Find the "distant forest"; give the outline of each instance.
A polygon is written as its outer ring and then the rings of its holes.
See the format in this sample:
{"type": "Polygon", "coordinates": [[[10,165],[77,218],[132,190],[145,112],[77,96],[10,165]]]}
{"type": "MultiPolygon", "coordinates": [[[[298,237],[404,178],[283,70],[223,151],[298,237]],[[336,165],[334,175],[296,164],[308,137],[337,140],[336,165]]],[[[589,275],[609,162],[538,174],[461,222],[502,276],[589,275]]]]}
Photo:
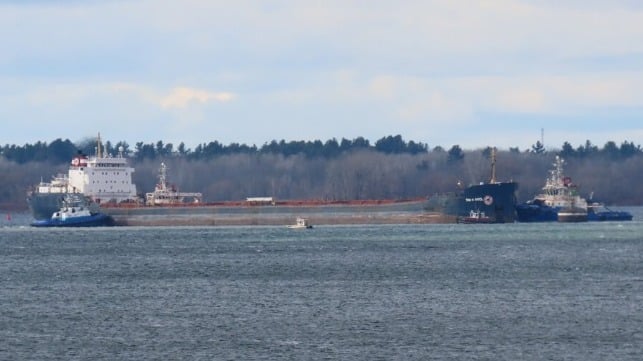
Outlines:
{"type": "MultiPolygon", "coordinates": [[[[272,141],[260,147],[234,143],[226,145],[214,141],[197,145],[194,149],[187,149],[183,143],[177,146],[161,141],[149,143],[138,142],[132,147],[124,141],[103,143],[104,152],[115,156],[121,150],[136,170],[134,180],[140,194],[152,191],[157,180],[157,173],[161,162],[167,163],[169,180],[182,190],[202,192],[206,201],[240,200],[253,196],[270,196],[280,199],[317,199],[336,200],[359,199],[404,199],[425,197],[435,193],[455,191],[458,183],[470,184],[489,180],[491,148],[465,150],[456,144],[447,149],[437,146],[431,148],[425,143],[404,140],[400,135],[383,137],[374,143],[362,138],[320,141],[272,141]]],[[[561,155],[566,161],[566,174],[572,177],[583,194],[613,205],[643,205],[643,188],[640,182],[643,176],[643,151],[640,145],[625,141],[619,144],[611,141],[600,147],[588,141],[575,147],[566,142],[557,150],[546,149],[539,141],[526,150],[511,148],[497,152],[497,176],[499,180],[514,180],[519,182],[518,199],[523,201],[533,197],[544,184],[555,155],[561,155]]],[[[57,139],[49,143],[42,143],[0,146],[0,208],[25,209],[25,193],[40,181],[48,181],[53,174],[66,173],[70,159],[79,152],[89,155],[96,154],[96,140],[87,138],[75,144],[69,140],[57,139]]]]}

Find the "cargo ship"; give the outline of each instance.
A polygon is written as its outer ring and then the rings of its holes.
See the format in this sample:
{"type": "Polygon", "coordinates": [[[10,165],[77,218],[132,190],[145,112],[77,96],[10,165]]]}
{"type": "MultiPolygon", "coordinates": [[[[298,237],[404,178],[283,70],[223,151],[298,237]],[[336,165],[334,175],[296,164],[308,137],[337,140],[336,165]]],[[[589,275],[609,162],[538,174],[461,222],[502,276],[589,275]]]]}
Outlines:
{"type": "Polygon", "coordinates": [[[283,225],[291,223],[293,219],[304,215],[316,224],[327,224],[442,223],[446,220],[439,214],[430,214],[423,211],[424,199],[372,200],[278,200],[273,197],[249,197],[243,200],[219,202],[204,202],[201,192],[180,192],[168,182],[166,164],[161,163],[158,182],[152,192],[146,193],[144,198],[137,196],[137,189],[131,178],[135,170],[128,163],[121,148],[116,156],[103,153],[99,134],[97,141],[96,155],[89,157],[80,153],[73,157],[66,175],[58,174],[49,182],[40,182],[27,196],[28,204],[35,220],[47,219],[60,208],[67,194],[81,195],[87,200],[92,211],[106,214],[113,218],[116,225],[146,226],[199,225],[283,225]]]}
{"type": "MultiPolygon", "coordinates": [[[[471,214],[485,214],[485,223],[513,223],[516,219],[516,192],[518,188],[518,183],[513,181],[503,182],[496,181],[496,149],[494,148],[491,155],[491,176],[489,181],[471,185],[453,192],[436,194],[428,197],[424,209],[429,212],[438,212],[449,218],[451,221],[465,223],[471,216],[471,214]]],[[[461,187],[460,181],[458,186],[461,187]]]]}
{"type": "Polygon", "coordinates": [[[118,155],[114,156],[107,154],[103,154],[102,145],[99,134],[97,141],[96,155],[89,157],[80,152],[72,158],[67,174],[59,174],[53,177],[50,182],[40,182],[32,191],[28,192],[27,201],[29,207],[35,220],[47,219],[62,206],[67,194],[83,195],[93,211],[97,210],[101,203],[139,203],[136,188],[132,181],[132,176],[135,168],[130,167],[120,147],[118,155]]]}

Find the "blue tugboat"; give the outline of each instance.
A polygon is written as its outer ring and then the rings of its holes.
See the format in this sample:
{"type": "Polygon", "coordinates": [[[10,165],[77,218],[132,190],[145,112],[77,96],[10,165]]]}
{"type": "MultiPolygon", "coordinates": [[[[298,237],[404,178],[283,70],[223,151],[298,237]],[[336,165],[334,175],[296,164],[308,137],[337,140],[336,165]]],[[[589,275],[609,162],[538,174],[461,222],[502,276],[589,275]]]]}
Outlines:
{"type": "Polygon", "coordinates": [[[588,220],[588,206],[587,201],[579,196],[576,185],[573,184],[571,178],[564,176],[563,169],[564,160],[556,155],[556,160],[544,187],[542,188],[543,192],[530,201],[517,205],[516,210],[518,221],[523,222],[584,222],[588,220]]]}
{"type": "Polygon", "coordinates": [[[57,211],[53,213],[50,219],[36,220],[30,226],[39,227],[83,227],[114,226],[114,221],[111,216],[102,213],[92,212],[80,194],[67,194],[62,201],[62,207],[57,211]]]}

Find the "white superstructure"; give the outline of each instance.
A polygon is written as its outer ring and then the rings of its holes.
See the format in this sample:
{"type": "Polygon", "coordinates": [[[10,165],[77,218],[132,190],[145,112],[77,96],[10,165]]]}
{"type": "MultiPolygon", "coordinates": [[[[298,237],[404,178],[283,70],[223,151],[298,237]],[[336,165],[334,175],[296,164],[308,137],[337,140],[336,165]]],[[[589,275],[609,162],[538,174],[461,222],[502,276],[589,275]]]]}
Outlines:
{"type": "Polygon", "coordinates": [[[123,155],[123,148],[119,149],[119,153],[117,156],[107,155],[103,155],[101,145],[100,134],[97,141],[96,155],[90,157],[80,154],[76,156],[72,159],[68,173],[68,192],[73,193],[81,193],[91,198],[94,202],[98,203],[132,201],[137,201],[136,187],[132,182],[132,175],[135,169],[130,167],[126,159],[123,155]]]}
{"type": "Polygon", "coordinates": [[[63,174],[59,174],[54,176],[50,182],[45,182],[41,180],[36,189],[36,193],[52,193],[61,194],[68,193],[67,187],[69,183],[68,176],[63,174]]]}
{"type": "Polygon", "coordinates": [[[162,162],[159,171],[159,181],[156,186],[154,192],[146,193],[146,205],[172,205],[188,203],[198,204],[202,202],[202,194],[197,192],[179,192],[175,186],[169,184],[167,180],[167,166],[162,162]]]}
{"type": "Polygon", "coordinates": [[[570,208],[587,210],[587,201],[579,196],[575,185],[571,182],[571,178],[564,176],[563,168],[564,160],[560,157],[556,155],[556,160],[544,187],[543,188],[543,193],[535,197],[544,204],[551,207],[565,209],[570,208]]]}

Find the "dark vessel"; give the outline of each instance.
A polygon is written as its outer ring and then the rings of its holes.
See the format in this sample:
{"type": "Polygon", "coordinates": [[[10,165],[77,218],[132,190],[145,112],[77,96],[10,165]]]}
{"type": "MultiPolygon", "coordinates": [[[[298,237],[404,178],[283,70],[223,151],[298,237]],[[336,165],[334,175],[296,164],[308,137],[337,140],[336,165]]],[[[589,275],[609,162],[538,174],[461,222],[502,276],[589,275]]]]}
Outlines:
{"type": "Polygon", "coordinates": [[[425,206],[425,210],[431,212],[438,212],[452,217],[454,223],[466,219],[471,216],[472,212],[485,215],[485,223],[513,223],[516,219],[516,214],[515,210],[516,204],[516,191],[518,187],[518,183],[513,181],[507,182],[497,182],[495,172],[496,152],[495,147],[492,152],[491,173],[491,177],[488,183],[481,182],[480,184],[471,185],[460,191],[433,195],[428,198],[425,206]]]}

